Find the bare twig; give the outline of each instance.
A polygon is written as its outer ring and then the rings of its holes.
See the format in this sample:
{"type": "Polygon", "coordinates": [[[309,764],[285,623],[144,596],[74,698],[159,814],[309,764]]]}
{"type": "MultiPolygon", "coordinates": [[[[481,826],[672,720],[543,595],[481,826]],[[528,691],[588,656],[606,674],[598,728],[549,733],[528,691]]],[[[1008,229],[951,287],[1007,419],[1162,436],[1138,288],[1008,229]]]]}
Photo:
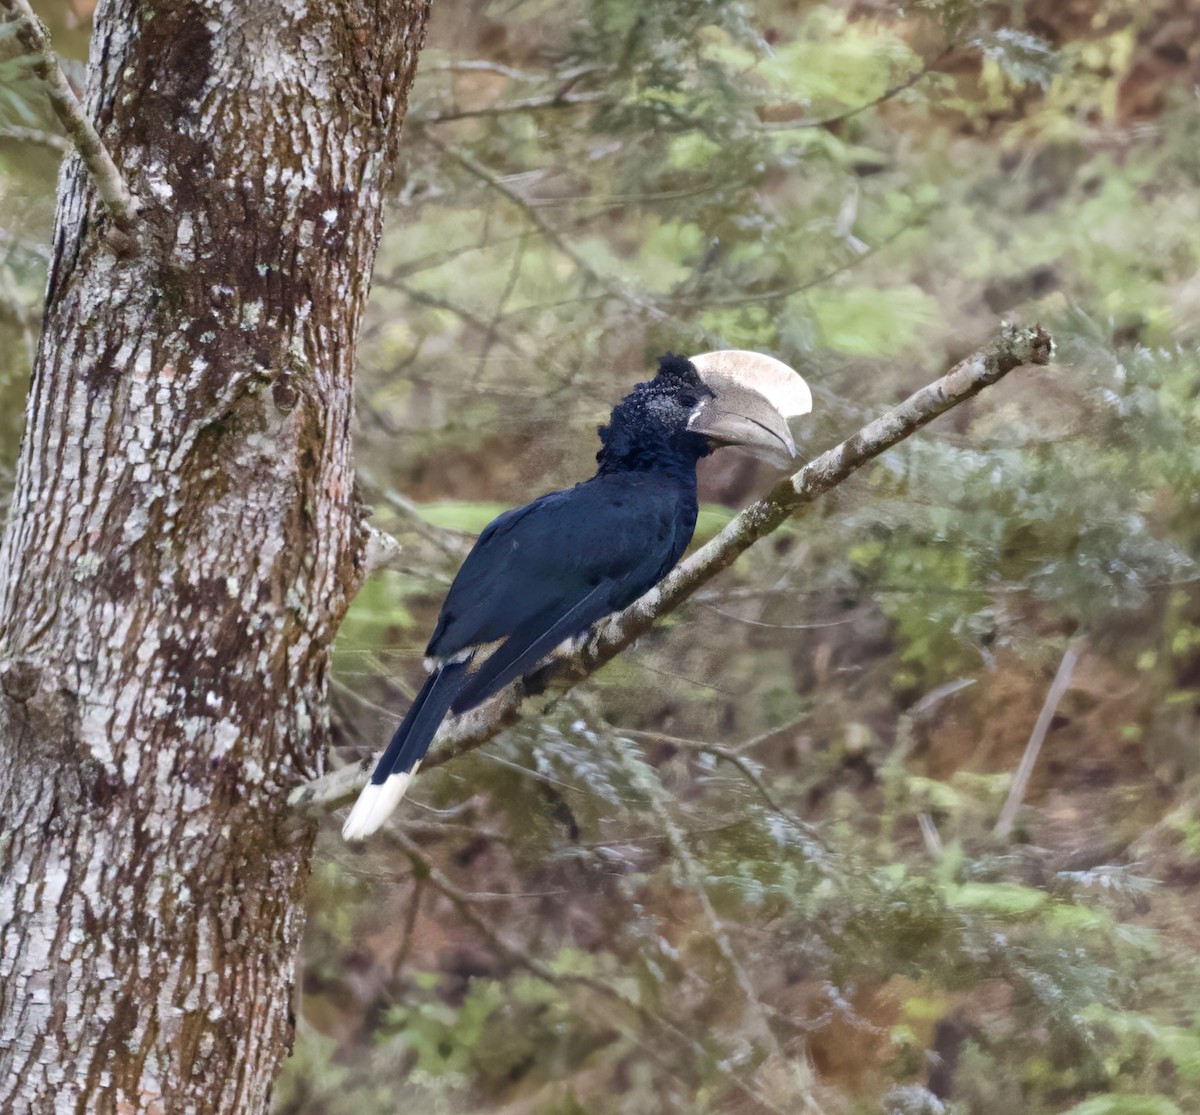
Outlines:
{"type": "MultiPolygon", "coordinates": [[[[443,725],[437,738],[441,746],[424,761],[426,770],[486,742],[533,707],[534,696],[552,684],[556,690],[567,690],[616,656],[754,544],[822,494],[837,486],[860,468],[928,424],[939,415],[975,395],[1023,364],[1047,365],[1052,353],[1051,337],[1040,328],[1006,327],[984,348],[788,478],[740,514],[713,539],[676,568],[659,585],[623,611],[598,623],[580,646],[560,647],[528,681],[514,684],[491,700],[443,725]]],[[[291,793],[290,801],[298,807],[328,809],[344,802],[363,786],[376,759],[368,759],[301,786],[291,793]]]]}
{"type": "Polygon", "coordinates": [[[56,151],[61,154],[66,154],[74,150],[74,146],[66,137],[37,128],[14,125],[0,126],[0,140],[7,140],[24,143],[30,143],[46,147],[56,151]]]}
{"type": "Polygon", "coordinates": [[[429,143],[446,156],[455,160],[469,173],[482,181],[521,210],[527,219],[552,247],[570,260],[579,273],[617,299],[657,320],[665,320],[668,315],[660,308],[618,280],[602,274],[568,242],[557,231],[533,205],[501,177],[488,169],[463,150],[451,147],[427,132],[425,137],[429,143]]]}
{"type": "Polygon", "coordinates": [[[609,99],[606,94],[578,94],[571,96],[547,96],[519,99],[476,108],[414,114],[414,123],[435,124],[482,117],[491,117],[516,113],[567,108],[598,103],[609,99]]]}
{"type": "Polygon", "coordinates": [[[928,854],[935,862],[941,860],[943,853],[943,846],[937,829],[930,814],[926,812],[920,812],[917,817],[920,831],[928,854]]]}
{"type": "Polygon", "coordinates": [[[376,274],[372,282],[378,284],[384,278],[388,284],[394,284],[421,272],[438,268],[466,254],[488,250],[523,238],[529,234],[524,230],[505,236],[494,238],[487,236],[477,242],[457,246],[432,252],[398,265],[387,275],[376,274]]]}
{"type": "Polygon", "coordinates": [[[518,355],[524,355],[523,349],[507,336],[462,305],[427,291],[417,289],[400,279],[386,277],[375,281],[376,286],[399,291],[416,303],[438,309],[444,309],[454,314],[469,326],[486,337],[494,337],[518,355]]]}
{"type": "Polygon", "coordinates": [[[467,60],[431,61],[422,64],[422,72],[476,73],[481,72],[493,73],[521,81],[541,83],[551,80],[556,83],[559,91],[558,95],[562,96],[582,78],[601,69],[597,64],[582,64],[552,75],[538,72],[525,71],[488,59],[467,60]]]}
{"type": "Polygon", "coordinates": [[[1003,838],[1010,834],[1017,814],[1023,802],[1034,767],[1058,706],[1069,685],[1078,657],[1077,645],[1073,642],[1068,645],[1048,692],[1014,777],[1007,797],[994,830],[996,836],[1003,838]]]}
{"type": "MultiPolygon", "coordinates": [[[[876,244],[857,254],[845,262],[808,279],[778,289],[724,295],[720,294],[707,295],[701,300],[705,308],[714,307],[730,307],[744,305],[754,305],[787,299],[821,285],[859,265],[885,249],[906,233],[919,227],[923,220],[919,219],[899,228],[876,244]]],[[[695,305],[696,300],[685,297],[671,297],[665,300],[669,304],[695,305]]]]}
{"type": "MultiPolygon", "coordinates": [[[[934,688],[901,714],[896,725],[894,742],[878,773],[884,800],[881,828],[883,855],[891,855],[893,848],[893,835],[898,817],[904,810],[909,790],[906,764],[911,753],[917,744],[917,728],[919,724],[930,719],[943,702],[962,690],[975,684],[975,678],[959,678],[934,688]]],[[[916,818],[930,858],[941,859],[941,842],[931,816],[921,811],[916,818]]]]}
{"type": "Polygon", "coordinates": [[[487,59],[477,60],[457,60],[442,62],[422,62],[422,73],[436,72],[469,73],[485,72],[507,77],[515,80],[532,81],[539,80],[542,75],[524,71],[487,59]]]}
{"type": "Polygon", "coordinates": [[[680,750],[697,752],[710,755],[733,766],[753,788],[769,809],[783,819],[808,841],[818,841],[817,833],[784,807],[777,801],[751,763],[740,752],[742,748],[734,749],[724,745],[673,736],[653,731],[620,728],[615,730],[620,734],[639,741],[664,744],[680,750]]]}
{"type": "Polygon", "coordinates": [[[116,226],[124,234],[131,234],[136,224],[138,207],[117,166],[66,79],[51,46],[46,28],[26,0],[0,0],[0,9],[10,14],[8,19],[17,21],[16,38],[30,54],[36,56],[31,64],[32,72],[45,83],[52,107],[93,179],[98,191],[116,226]]]}
{"type": "Polygon", "coordinates": [[[470,548],[471,542],[469,536],[437,526],[424,517],[418,504],[399,492],[384,485],[368,470],[360,466],[358,476],[363,485],[379,494],[379,498],[400,515],[415,533],[429,542],[444,554],[460,561],[470,548]]]}
{"type": "Polygon", "coordinates": [[[776,131],[834,127],[890,100],[914,86],[929,74],[933,69],[949,52],[947,48],[899,83],[886,89],[874,99],[829,117],[817,119],[804,119],[764,123],[763,127],[772,131],[776,131]]]}
{"type": "Polygon", "coordinates": [[[500,334],[500,324],[505,308],[517,285],[526,252],[526,243],[523,238],[519,241],[511,263],[506,283],[488,325],[488,330],[481,351],[477,370],[471,381],[473,386],[477,385],[484,373],[495,341],[500,334]]]}
{"type": "Polygon", "coordinates": [[[695,185],[676,189],[630,193],[606,193],[590,192],[578,194],[564,194],[528,199],[530,204],[539,208],[559,207],[573,205],[591,205],[601,209],[617,205],[630,204],[648,205],[693,198],[713,193],[722,188],[723,184],[720,179],[710,179],[695,185]]]}
{"type": "Polygon", "coordinates": [[[408,900],[401,944],[393,963],[393,976],[399,976],[407,962],[413,942],[415,925],[419,914],[426,887],[426,879],[417,876],[413,883],[412,892],[408,900]]]}
{"type": "Polygon", "coordinates": [[[23,239],[4,228],[0,226],[0,247],[9,252],[18,252],[44,262],[49,262],[51,255],[49,248],[44,244],[23,239]]]}

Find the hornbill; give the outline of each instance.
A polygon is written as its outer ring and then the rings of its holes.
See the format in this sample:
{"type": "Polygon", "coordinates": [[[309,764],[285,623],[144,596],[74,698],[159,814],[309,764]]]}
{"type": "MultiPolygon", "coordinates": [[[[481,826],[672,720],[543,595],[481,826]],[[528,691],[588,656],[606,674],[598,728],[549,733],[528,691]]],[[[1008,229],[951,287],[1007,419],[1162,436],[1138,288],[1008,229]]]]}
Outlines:
{"type": "Polygon", "coordinates": [[[743,445],[776,464],[787,465],[797,453],[786,419],[811,411],[811,392],[797,372],[769,355],[728,349],[687,358],[669,353],[660,358],[655,378],[639,384],[613,409],[609,424],[601,428],[597,475],[569,489],[553,492],[499,516],[485,528],[452,582],[426,652],[432,669],[342,827],[345,840],[359,840],[375,832],[400,801],[444,718],[473,708],[534,668],[559,644],[581,634],[606,615],[625,608],[661,580],[680,558],[692,537],[698,513],[696,463],[720,445],[743,445]]]}

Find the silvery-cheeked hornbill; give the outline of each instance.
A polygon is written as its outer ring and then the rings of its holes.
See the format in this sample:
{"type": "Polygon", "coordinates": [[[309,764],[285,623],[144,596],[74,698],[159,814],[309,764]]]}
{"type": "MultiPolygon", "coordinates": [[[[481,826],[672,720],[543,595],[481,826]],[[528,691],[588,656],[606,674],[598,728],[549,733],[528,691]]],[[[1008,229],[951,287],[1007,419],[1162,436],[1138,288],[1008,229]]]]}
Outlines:
{"type": "Polygon", "coordinates": [[[639,384],[613,409],[609,424],[601,429],[597,473],[592,479],[501,514],[484,530],[453,581],[427,649],[432,669],[344,824],[343,837],[357,841],[376,831],[400,801],[444,718],[472,708],[528,673],[560,643],[581,634],[602,617],[626,607],[661,580],[679,559],[692,537],[697,515],[696,462],[721,445],[741,444],[778,464],[787,465],[797,453],[786,419],[811,411],[811,394],[802,377],[782,362],[761,354],[729,349],[688,358],[666,354],[652,380],[639,384]]]}

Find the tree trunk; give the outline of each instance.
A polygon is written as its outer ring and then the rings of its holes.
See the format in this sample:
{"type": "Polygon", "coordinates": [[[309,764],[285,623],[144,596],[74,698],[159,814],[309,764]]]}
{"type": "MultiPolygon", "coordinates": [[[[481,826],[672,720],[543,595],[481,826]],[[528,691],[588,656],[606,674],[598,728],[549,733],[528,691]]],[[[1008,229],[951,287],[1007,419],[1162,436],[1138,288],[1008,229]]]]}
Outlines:
{"type": "Polygon", "coordinates": [[[290,995],[313,832],[288,816],[287,789],[318,769],[326,739],[326,681],[331,641],[362,574],[363,530],[354,492],[349,439],[355,349],[380,226],[381,198],[424,33],[428,0],[289,0],[109,0],[97,12],[89,79],[89,111],[144,209],[135,253],[116,238],[76,157],[63,170],[44,326],[31,387],[16,489],[0,560],[0,1111],[262,1111],[291,1036],[290,995]]]}

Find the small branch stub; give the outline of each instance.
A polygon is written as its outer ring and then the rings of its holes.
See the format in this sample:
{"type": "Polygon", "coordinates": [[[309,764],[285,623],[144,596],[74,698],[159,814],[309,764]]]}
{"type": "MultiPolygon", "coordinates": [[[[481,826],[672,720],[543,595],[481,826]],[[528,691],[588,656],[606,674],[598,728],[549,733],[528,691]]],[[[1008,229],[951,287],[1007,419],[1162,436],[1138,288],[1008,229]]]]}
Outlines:
{"type": "Polygon", "coordinates": [[[46,28],[26,0],[0,0],[0,10],[8,13],[6,22],[16,22],[15,36],[25,50],[35,57],[31,64],[34,73],[45,83],[51,106],[89,172],[116,228],[129,239],[137,223],[138,206],[119,169],[71,88],[52,49],[46,28]]]}
{"type": "MultiPolygon", "coordinates": [[[[557,649],[527,682],[515,683],[489,701],[445,723],[435,739],[440,746],[425,759],[422,769],[429,769],[482,744],[519,719],[533,695],[549,687],[564,692],[608,662],[756,542],[879,455],[898,444],[943,413],[979,393],[1020,365],[1049,365],[1053,352],[1052,338],[1039,326],[1028,328],[1006,326],[985,347],[783,481],[766,496],[741,512],[714,538],[677,566],[661,583],[623,611],[598,622],[581,646],[557,649]]],[[[356,794],[368,780],[378,754],[371,760],[352,764],[296,788],[288,799],[293,806],[317,811],[335,808],[356,794]]]]}

